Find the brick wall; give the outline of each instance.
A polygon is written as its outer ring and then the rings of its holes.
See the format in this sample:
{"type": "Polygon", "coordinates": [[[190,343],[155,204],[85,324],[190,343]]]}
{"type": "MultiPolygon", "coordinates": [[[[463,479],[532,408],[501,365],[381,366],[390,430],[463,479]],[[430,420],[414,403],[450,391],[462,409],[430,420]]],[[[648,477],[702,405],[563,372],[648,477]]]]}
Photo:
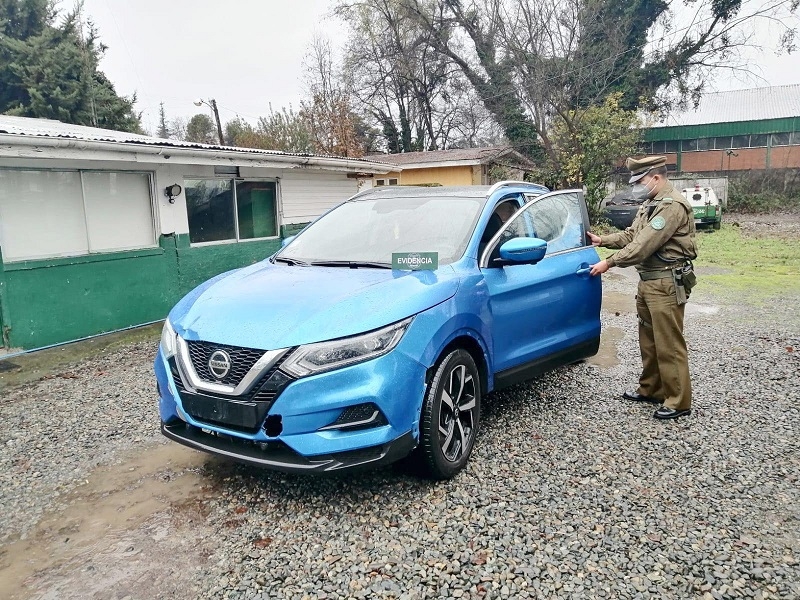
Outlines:
{"type": "MultiPolygon", "coordinates": [[[[689,152],[682,152],[679,171],[695,173],[714,172],[743,171],[788,168],[800,168],[800,146],[780,146],[769,149],[769,166],[767,161],[768,157],[768,148],[749,148],[735,149],[733,154],[729,156],[724,150],[716,150],[689,152]]],[[[666,154],[668,164],[677,165],[677,153],[666,154]]]]}

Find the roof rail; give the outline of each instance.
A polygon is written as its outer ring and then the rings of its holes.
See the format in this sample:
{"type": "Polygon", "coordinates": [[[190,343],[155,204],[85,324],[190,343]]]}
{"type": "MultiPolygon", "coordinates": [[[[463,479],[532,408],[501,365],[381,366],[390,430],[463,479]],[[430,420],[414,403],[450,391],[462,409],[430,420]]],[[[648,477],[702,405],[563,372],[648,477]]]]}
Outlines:
{"type": "Polygon", "coordinates": [[[546,186],[530,182],[519,181],[509,180],[498,182],[491,186],[486,195],[488,197],[492,195],[496,191],[502,187],[519,185],[526,186],[530,186],[540,188],[546,188],[546,186]]]}

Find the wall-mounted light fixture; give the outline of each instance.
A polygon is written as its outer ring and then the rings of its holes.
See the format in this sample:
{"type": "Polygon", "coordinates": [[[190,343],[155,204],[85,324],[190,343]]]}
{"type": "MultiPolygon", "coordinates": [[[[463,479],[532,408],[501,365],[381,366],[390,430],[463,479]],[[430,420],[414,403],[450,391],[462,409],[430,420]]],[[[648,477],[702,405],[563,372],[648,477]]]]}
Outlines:
{"type": "Polygon", "coordinates": [[[179,196],[182,191],[182,187],[177,184],[173,184],[165,187],[165,194],[168,198],[168,199],[171,204],[175,202],[175,197],[179,196]]]}

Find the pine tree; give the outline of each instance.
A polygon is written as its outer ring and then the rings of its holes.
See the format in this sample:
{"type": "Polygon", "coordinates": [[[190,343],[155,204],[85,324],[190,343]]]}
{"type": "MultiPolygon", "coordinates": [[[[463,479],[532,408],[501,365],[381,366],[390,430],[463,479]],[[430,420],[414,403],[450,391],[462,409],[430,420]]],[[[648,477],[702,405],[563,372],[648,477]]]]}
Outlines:
{"type": "Polygon", "coordinates": [[[165,110],[163,101],[160,102],[159,115],[159,124],[157,133],[157,137],[164,139],[168,139],[170,136],[170,132],[169,128],[167,124],[165,110]]]}
{"type": "Polygon", "coordinates": [[[134,111],[135,95],[129,98],[118,95],[113,85],[98,67],[106,47],[99,42],[96,28],[90,21],[84,33],[80,17],[81,4],[61,19],[49,0],[0,0],[0,113],[30,117],[56,119],[64,122],[132,132],[141,132],[140,115],[134,111]]]}

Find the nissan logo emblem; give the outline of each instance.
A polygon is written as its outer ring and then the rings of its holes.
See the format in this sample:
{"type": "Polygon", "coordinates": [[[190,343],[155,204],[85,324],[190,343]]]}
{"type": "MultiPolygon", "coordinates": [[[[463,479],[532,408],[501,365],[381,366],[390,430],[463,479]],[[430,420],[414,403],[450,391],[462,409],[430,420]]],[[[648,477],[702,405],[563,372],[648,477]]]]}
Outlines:
{"type": "Polygon", "coordinates": [[[231,366],[231,359],[227,352],[220,350],[216,350],[210,356],[208,364],[209,369],[212,375],[218,379],[222,379],[229,373],[231,366]]]}

